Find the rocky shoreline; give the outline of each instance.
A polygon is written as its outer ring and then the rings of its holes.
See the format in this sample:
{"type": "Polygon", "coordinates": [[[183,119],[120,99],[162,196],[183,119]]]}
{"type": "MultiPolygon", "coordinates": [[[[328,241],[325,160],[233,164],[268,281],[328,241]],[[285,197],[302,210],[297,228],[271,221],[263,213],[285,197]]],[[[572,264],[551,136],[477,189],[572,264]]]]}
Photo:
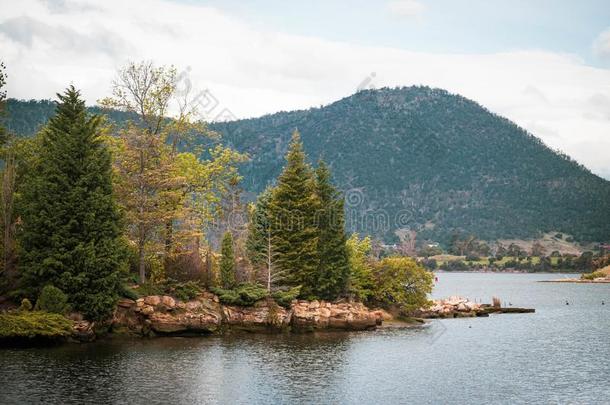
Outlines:
{"type": "Polygon", "coordinates": [[[124,298],[119,301],[111,320],[101,323],[86,322],[79,314],[73,314],[69,317],[72,321],[72,331],[58,336],[40,339],[36,336],[16,341],[26,344],[38,340],[49,343],[64,341],[87,343],[94,341],[100,336],[115,337],[120,336],[143,337],[168,336],[196,336],[239,332],[264,333],[334,331],[352,331],[373,330],[379,327],[391,328],[416,326],[425,323],[425,319],[446,318],[480,317],[495,313],[532,313],[535,309],[496,306],[472,302],[465,298],[455,297],[432,301],[430,307],[415,311],[410,319],[397,319],[388,312],[381,309],[370,309],[360,302],[341,301],[337,302],[295,300],[286,308],[279,305],[272,299],[264,299],[251,306],[223,305],[215,294],[205,292],[190,300],[182,301],[167,295],[152,295],[133,300],[124,298]]]}
{"type": "Polygon", "coordinates": [[[278,305],[272,300],[262,300],[249,307],[222,305],[217,296],[210,293],[204,293],[191,300],[184,302],[169,296],[146,296],[135,301],[123,299],[119,302],[110,326],[111,333],[141,336],[170,335],[195,335],[241,331],[255,332],[270,331],[285,331],[304,332],[320,330],[366,330],[373,329],[382,324],[384,315],[382,311],[369,309],[361,303],[353,302],[341,302],[333,303],[322,301],[308,301],[294,300],[288,309],[278,305]]]}
{"type": "Polygon", "coordinates": [[[489,304],[476,303],[471,301],[466,298],[454,296],[449,298],[432,301],[432,305],[428,308],[417,311],[416,316],[426,319],[445,318],[480,317],[488,316],[495,313],[534,313],[536,309],[527,308],[494,306],[489,304]]]}

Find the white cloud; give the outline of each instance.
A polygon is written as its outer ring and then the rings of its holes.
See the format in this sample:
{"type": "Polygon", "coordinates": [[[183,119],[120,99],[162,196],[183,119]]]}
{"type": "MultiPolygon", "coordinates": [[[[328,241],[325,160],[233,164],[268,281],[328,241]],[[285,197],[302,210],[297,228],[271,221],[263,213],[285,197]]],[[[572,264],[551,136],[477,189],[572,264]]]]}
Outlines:
{"type": "Polygon", "coordinates": [[[601,58],[610,60],[610,29],[608,29],[599,34],[599,36],[595,40],[593,44],[593,50],[595,54],[601,58]]]}
{"type": "Polygon", "coordinates": [[[443,88],[477,101],[492,111],[509,118],[541,138],[550,146],[564,151],[599,174],[609,176],[610,118],[606,110],[610,99],[610,70],[592,67],[572,55],[533,50],[486,54],[435,54],[380,47],[360,46],[313,37],[297,36],[255,28],[214,8],[156,0],[148,0],[146,4],[116,0],[80,2],[81,8],[73,9],[65,2],[19,1],[0,0],[0,47],[9,75],[9,96],[20,98],[50,98],[71,83],[80,88],[91,104],[108,93],[116,68],[131,60],[151,59],[158,64],[173,64],[180,68],[191,67],[191,78],[195,87],[208,88],[218,102],[210,117],[227,108],[239,117],[250,117],[278,111],[319,106],[352,94],[364,82],[375,87],[420,84],[443,88]]]}
{"type": "Polygon", "coordinates": [[[419,16],[424,10],[424,6],[420,1],[414,0],[396,0],[388,2],[387,6],[390,12],[395,15],[401,17],[412,17],[419,16]]]}

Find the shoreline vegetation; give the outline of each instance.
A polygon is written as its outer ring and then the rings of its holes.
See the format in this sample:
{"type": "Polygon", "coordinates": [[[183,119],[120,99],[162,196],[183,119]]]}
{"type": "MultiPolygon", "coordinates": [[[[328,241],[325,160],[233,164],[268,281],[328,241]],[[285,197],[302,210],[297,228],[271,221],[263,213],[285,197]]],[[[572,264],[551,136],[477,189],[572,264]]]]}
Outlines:
{"type": "Polygon", "coordinates": [[[501,307],[499,299],[495,298],[492,304],[475,303],[465,298],[457,297],[431,301],[427,306],[413,311],[408,317],[395,308],[388,310],[380,308],[372,309],[359,302],[339,301],[335,302],[294,300],[288,305],[281,306],[271,298],[261,299],[248,306],[226,305],[216,294],[204,292],[185,302],[169,295],[155,295],[142,297],[135,300],[124,298],[119,300],[111,318],[101,322],[84,321],[81,314],[73,313],[65,315],[23,308],[0,313],[0,346],[45,346],[63,343],[87,343],[99,340],[119,338],[189,337],[246,333],[308,333],[326,331],[362,331],[383,328],[411,328],[425,325],[429,319],[448,318],[485,317],[491,314],[512,313],[534,313],[534,308],[501,307]]]}
{"type": "Polygon", "coordinates": [[[599,269],[591,273],[586,273],[582,274],[580,278],[568,278],[549,280],[543,280],[540,282],[561,283],[572,283],[595,284],[603,284],[610,283],[610,265],[599,269]]]}

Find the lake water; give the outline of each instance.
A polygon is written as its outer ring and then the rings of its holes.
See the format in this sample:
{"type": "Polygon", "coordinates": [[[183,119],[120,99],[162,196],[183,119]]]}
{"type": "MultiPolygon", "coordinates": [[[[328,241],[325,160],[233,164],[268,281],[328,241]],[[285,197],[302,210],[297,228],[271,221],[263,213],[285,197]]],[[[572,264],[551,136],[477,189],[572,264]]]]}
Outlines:
{"type": "Polygon", "coordinates": [[[433,296],[438,297],[458,294],[490,302],[492,294],[515,306],[536,307],[536,314],[507,314],[481,318],[436,320],[427,328],[348,333],[333,333],[298,335],[246,335],[227,337],[173,338],[103,342],[83,345],[69,345],[48,349],[0,349],[0,403],[123,403],[127,404],[212,403],[242,404],[279,403],[341,404],[348,403],[392,404],[397,403],[507,403],[574,403],[579,404],[610,403],[610,285],[539,283],[535,281],[563,275],[521,274],[441,273],[433,296]]]}

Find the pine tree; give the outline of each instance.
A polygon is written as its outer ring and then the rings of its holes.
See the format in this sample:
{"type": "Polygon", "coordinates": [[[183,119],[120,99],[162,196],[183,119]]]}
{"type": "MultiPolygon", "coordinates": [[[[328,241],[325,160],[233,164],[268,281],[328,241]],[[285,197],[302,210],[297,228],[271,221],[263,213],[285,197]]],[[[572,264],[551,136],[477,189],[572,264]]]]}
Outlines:
{"type": "Polygon", "coordinates": [[[273,190],[267,187],[259,196],[255,205],[252,210],[248,227],[248,234],[246,244],[247,253],[250,261],[260,275],[259,279],[264,279],[269,293],[275,284],[283,280],[286,272],[275,267],[277,255],[274,242],[275,234],[275,230],[271,226],[269,206],[273,190]],[[260,274],[261,269],[263,274],[260,274]]]}
{"type": "Polygon", "coordinates": [[[314,182],[312,170],[306,159],[299,133],[295,131],[286,157],[287,163],[278,179],[278,183],[273,191],[269,207],[271,225],[275,230],[274,241],[276,256],[276,264],[279,270],[286,272],[286,284],[296,286],[301,285],[301,295],[306,298],[315,298],[316,285],[318,281],[317,273],[318,267],[318,237],[315,222],[315,214],[317,203],[313,192],[314,182]]]}
{"type": "Polygon", "coordinates": [[[223,237],[221,245],[221,255],[222,255],[220,264],[221,282],[223,288],[231,288],[235,287],[236,279],[235,275],[236,271],[236,266],[234,252],[232,232],[226,231],[223,237]]]}
{"type": "Polygon", "coordinates": [[[316,179],[314,192],[317,199],[319,208],[317,212],[316,219],[318,234],[318,254],[319,258],[318,269],[318,281],[316,285],[316,295],[322,298],[331,300],[346,292],[346,288],[349,276],[349,266],[346,245],[344,210],[344,202],[340,194],[331,183],[331,173],[324,161],[320,161],[316,170],[316,179]]]}
{"type": "Polygon", "coordinates": [[[63,95],[58,94],[59,102],[55,115],[41,134],[41,152],[35,168],[24,185],[21,212],[22,226],[19,238],[22,254],[20,261],[23,288],[33,296],[38,294],[45,285],[51,284],[65,292],[72,307],[81,312],[89,319],[104,319],[110,315],[118,298],[120,271],[124,264],[124,248],[121,239],[120,217],[114,202],[111,175],[111,156],[99,136],[100,116],[89,116],[78,91],[71,85],[63,95]]]}
{"type": "Polygon", "coordinates": [[[266,188],[258,197],[256,203],[251,206],[249,214],[248,233],[246,244],[247,254],[250,261],[255,268],[259,268],[263,266],[266,260],[266,255],[267,237],[270,233],[269,205],[272,194],[272,188],[266,188]]]}

